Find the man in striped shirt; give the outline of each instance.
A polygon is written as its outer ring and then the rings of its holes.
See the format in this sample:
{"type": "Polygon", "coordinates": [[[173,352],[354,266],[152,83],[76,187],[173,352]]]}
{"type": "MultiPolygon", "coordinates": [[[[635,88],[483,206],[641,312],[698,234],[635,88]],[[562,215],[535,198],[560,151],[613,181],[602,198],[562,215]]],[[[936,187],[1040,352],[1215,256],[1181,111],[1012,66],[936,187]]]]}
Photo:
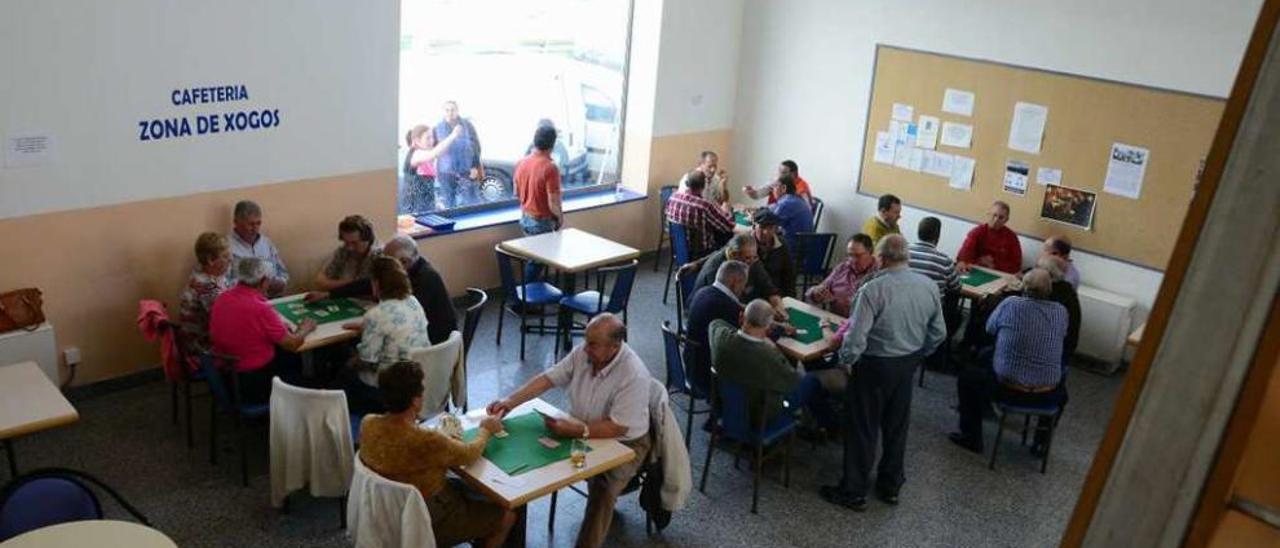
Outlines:
{"type": "Polygon", "coordinates": [[[665,213],[668,221],[678,223],[685,227],[690,245],[692,258],[700,258],[712,250],[718,249],[733,235],[734,219],[727,207],[713,203],[701,196],[708,180],[703,172],[695,170],[689,173],[686,180],[687,188],[672,195],[669,199],[665,213]]]}
{"type": "Polygon", "coordinates": [[[959,302],[960,282],[954,261],[936,247],[940,238],[941,222],[937,217],[929,216],[921,220],[917,229],[918,241],[909,247],[909,269],[926,276],[938,285],[947,332],[947,338],[934,353],[926,358],[926,366],[935,370],[945,370],[951,349],[950,341],[951,337],[959,327],[961,320],[959,302]]]}

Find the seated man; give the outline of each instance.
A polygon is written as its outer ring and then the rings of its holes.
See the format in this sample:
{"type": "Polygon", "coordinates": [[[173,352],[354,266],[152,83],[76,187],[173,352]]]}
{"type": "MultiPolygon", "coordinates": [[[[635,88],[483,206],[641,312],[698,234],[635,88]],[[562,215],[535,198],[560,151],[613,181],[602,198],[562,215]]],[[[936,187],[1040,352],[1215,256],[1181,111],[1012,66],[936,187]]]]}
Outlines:
{"type": "Polygon", "coordinates": [[[777,176],[773,182],[759,187],[744,186],[742,191],[753,200],[758,199],[762,196],[766,196],[768,205],[774,205],[780,197],[780,187],[779,182],[782,177],[789,175],[795,179],[796,187],[796,194],[803,198],[807,203],[813,204],[813,198],[810,186],[798,173],[798,165],[793,160],[783,160],[777,168],[777,176]]]}
{"type": "Polygon", "coordinates": [[[301,347],[307,335],[315,330],[316,324],[312,319],[303,320],[295,331],[290,332],[282,318],[267,300],[265,294],[271,282],[268,265],[258,257],[246,257],[236,265],[237,285],[221,293],[213,303],[209,320],[209,334],[213,350],[217,354],[235,357],[234,367],[239,374],[240,392],[243,403],[263,403],[269,400],[272,378],[275,374],[289,375],[299,362],[296,354],[277,354],[275,347],[279,346],[291,353],[301,347]]]}
{"type": "Polygon", "coordinates": [[[798,256],[793,254],[793,249],[780,238],[778,233],[781,220],[775,213],[765,207],[756,210],[753,216],[752,234],[756,241],[759,262],[773,284],[783,296],[794,296],[796,281],[796,260],[798,256]]]}
{"type": "Polygon", "coordinates": [[[227,279],[228,285],[235,284],[234,275],[235,265],[243,258],[256,257],[264,260],[268,266],[268,274],[271,279],[267,294],[271,298],[282,296],[287,287],[289,275],[277,248],[270,238],[261,232],[262,220],[262,211],[259,205],[252,201],[245,200],[235,203],[233,214],[233,230],[228,236],[232,259],[232,266],[228,273],[227,279]]]}
{"type": "MultiPolygon", "coordinates": [[[[728,178],[726,171],[718,167],[718,156],[713,150],[702,151],[699,157],[699,164],[692,170],[701,172],[705,175],[707,183],[703,193],[704,198],[718,205],[728,205],[729,197],[727,188],[728,178]]],[[[687,189],[688,172],[682,176],[677,189],[682,191],[687,189]]]]}
{"type": "Polygon", "coordinates": [[[724,319],[715,319],[710,326],[711,356],[721,379],[742,385],[746,390],[751,416],[751,424],[756,424],[763,413],[767,425],[785,411],[780,398],[768,397],[761,408],[761,393],[766,391],[780,395],[795,408],[807,407],[821,428],[834,432],[837,425],[820,382],[813,374],[801,375],[769,337],[773,324],[771,307],[763,300],[754,300],[748,304],[743,314],[740,329],[724,319]]]}
{"type": "Polygon", "coordinates": [[[779,179],[780,193],[778,201],[769,208],[778,216],[784,239],[791,249],[798,249],[797,242],[797,234],[802,233],[813,232],[813,212],[807,199],[798,196],[794,178],[790,176],[785,176],[779,179]]]}
{"type": "Polygon", "coordinates": [[[858,289],[878,272],[879,266],[873,253],[874,247],[869,236],[859,233],[850,237],[846,244],[847,259],[836,266],[822,283],[809,288],[804,299],[820,306],[829,306],[831,311],[838,315],[847,317],[850,313],[852,300],[858,289]]]}
{"type": "Polygon", "coordinates": [[[552,368],[537,376],[506,398],[490,404],[487,409],[490,414],[504,416],[516,407],[554,387],[566,388],[569,398],[571,419],[544,418],[548,429],[561,438],[609,438],[616,439],[637,453],[634,460],[588,480],[588,501],[576,546],[594,548],[602,545],[610,527],[617,497],[642,466],[650,449],[649,428],[649,401],[651,377],[637,354],[625,343],[626,327],[616,316],[606,313],[595,317],[587,325],[584,344],[578,346],[552,368]]]}
{"type": "Polygon", "coordinates": [[[951,441],[965,449],[978,453],[983,451],[982,415],[992,400],[1020,406],[1043,406],[1060,404],[1062,398],[1063,342],[1067,329],[1067,311],[1062,305],[1048,300],[1052,289],[1050,273],[1036,267],[1023,276],[1024,296],[1012,296],[1002,301],[986,323],[986,330],[997,337],[990,367],[970,368],[961,373],[957,382],[959,401],[959,431],[948,435],[951,441]]]}
{"type": "Polygon", "coordinates": [[[970,266],[975,264],[1009,273],[1020,272],[1022,259],[1021,246],[1017,235],[1005,225],[1009,219],[1010,208],[1005,202],[997,201],[992,204],[987,222],[974,227],[967,235],[957,255],[958,267],[961,272],[967,272],[970,266]]]}
{"type": "Polygon", "coordinates": [[[711,285],[721,264],[730,260],[740,261],[748,265],[748,280],[744,296],[747,301],[759,298],[768,300],[775,309],[777,318],[786,318],[786,313],[782,303],[781,290],[775,286],[765,270],[758,260],[758,248],[755,238],[750,234],[735,234],[724,248],[710,254],[702,261],[698,276],[695,280],[691,294],[696,294],[699,289],[711,285]]]}
{"type": "Polygon", "coordinates": [[[748,267],[744,262],[732,260],[721,264],[717,271],[714,285],[704,287],[696,292],[688,308],[687,335],[692,344],[685,345],[683,356],[690,383],[699,394],[707,395],[710,387],[710,373],[711,359],[709,337],[709,325],[717,319],[736,324],[743,310],[739,300],[747,287],[748,267]]]}
{"type": "Polygon", "coordinates": [[[862,232],[871,238],[873,246],[883,237],[889,234],[900,234],[898,223],[901,216],[902,206],[900,199],[892,194],[884,194],[878,198],[877,214],[867,219],[862,228],[862,232]]]}
{"type": "Polygon", "coordinates": [[[372,293],[379,302],[358,319],[343,325],[345,329],[361,332],[361,339],[357,346],[357,354],[351,361],[345,386],[348,397],[348,405],[352,413],[359,414],[382,411],[377,390],[378,371],[397,362],[411,360],[413,351],[430,347],[432,343],[428,336],[428,321],[418,299],[412,298],[409,279],[398,260],[384,256],[374,259],[371,275],[372,293]]]}
{"type": "MultiPolygon", "coordinates": [[[[408,276],[414,297],[425,311],[431,343],[438,344],[447,340],[451,332],[458,329],[456,313],[444,282],[438,271],[419,253],[417,245],[412,238],[402,235],[397,235],[388,242],[383,250],[383,255],[397,259],[404,268],[408,276]]],[[[366,279],[349,284],[330,292],[313,292],[307,296],[309,301],[332,297],[356,297],[372,295],[370,281],[366,279]]]]}
{"type": "Polygon", "coordinates": [[[696,258],[701,257],[712,250],[719,248],[733,233],[735,221],[731,212],[726,205],[718,205],[704,198],[702,194],[707,183],[706,175],[699,171],[693,171],[688,174],[686,181],[686,189],[674,194],[669,198],[665,213],[667,220],[684,226],[688,237],[691,257],[696,258]]]}
{"type": "Polygon", "coordinates": [[[1058,235],[1046,239],[1043,244],[1041,254],[1058,257],[1064,261],[1066,268],[1063,277],[1073,288],[1078,290],[1080,283],[1080,274],[1070,257],[1073,248],[1071,242],[1066,236],[1058,235]]]}
{"type": "Polygon", "coordinates": [[[437,546],[450,546],[479,539],[484,547],[501,546],[516,519],[515,514],[473,493],[459,480],[445,477],[451,467],[469,465],[480,458],[491,436],[503,430],[499,419],[491,416],[482,420],[473,441],[465,442],[443,434],[438,429],[418,427],[418,418],[423,406],[424,389],[423,384],[424,373],[416,362],[402,361],[380,371],[377,378],[378,390],[387,415],[365,415],[360,426],[360,459],[367,467],[387,479],[412,485],[420,491],[428,509],[437,546]]]}
{"type": "Polygon", "coordinates": [[[354,282],[368,279],[373,259],[382,253],[381,247],[377,244],[372,224],[361,215],[352,215],[343,219],[338,225],[338,235],[342,245],[337,248],[323,270],[316,275],[315,284],[319,291],[332,291],[354,282]]]}
{"type": "Polygon", "coordinates": [[[1065,273],[1068,263],[1057,256],[1047,255],[1041,257],[1037,262],[1036,267],[1047,271],[1050,275],[1052,282],[1051,292],[1048,300],[1061,304],[1068,312],[1068,324],[1066,333],[1063,343],[1063,364],[1065,368],[1069,359],[1074,353],[1078,344],[1079,336],[1082,323],[1082,313],[1077,291],[1065,277],[1065,273]]]}

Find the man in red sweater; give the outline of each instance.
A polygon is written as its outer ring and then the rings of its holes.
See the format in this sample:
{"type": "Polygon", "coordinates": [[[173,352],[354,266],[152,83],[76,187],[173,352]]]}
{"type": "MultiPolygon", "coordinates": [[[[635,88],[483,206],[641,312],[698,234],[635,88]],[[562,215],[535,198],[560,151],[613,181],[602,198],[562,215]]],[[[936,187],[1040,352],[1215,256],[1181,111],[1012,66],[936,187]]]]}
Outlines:
{"type": "Polygon", "coordinates": [[[1022,257],[1020,243],[1016,234],[1006,226],[1010,212],[1009,205],[1002,201],[997,201],[992,204],[986,223],[978,225],[968,233],[957,255],[957,268],[966,273],[973,264],[1009,273],[1020,272],[1022,257]]]}

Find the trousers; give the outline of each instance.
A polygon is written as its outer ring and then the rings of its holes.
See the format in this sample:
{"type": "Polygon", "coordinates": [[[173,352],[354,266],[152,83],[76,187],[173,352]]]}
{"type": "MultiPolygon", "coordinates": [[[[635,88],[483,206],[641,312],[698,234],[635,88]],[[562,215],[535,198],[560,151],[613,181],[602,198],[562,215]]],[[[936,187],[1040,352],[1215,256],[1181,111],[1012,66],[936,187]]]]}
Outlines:
{"type": "Polygon", "coordinates": [[[882,454],[877,467],[876,488],[882,493],[896,495],[905,482],[904,457],[908,430],[915,369],[922,365],[923,357],[913,355],[893,358],[864,356],[853,368],[846,390],[846,410],[847,428],[844,444],[844,476],[839,487],[850,495],[856,497],[865,497],[870,487],[870,475],[875,459],[877,442],[882,441],[882,454]]]}

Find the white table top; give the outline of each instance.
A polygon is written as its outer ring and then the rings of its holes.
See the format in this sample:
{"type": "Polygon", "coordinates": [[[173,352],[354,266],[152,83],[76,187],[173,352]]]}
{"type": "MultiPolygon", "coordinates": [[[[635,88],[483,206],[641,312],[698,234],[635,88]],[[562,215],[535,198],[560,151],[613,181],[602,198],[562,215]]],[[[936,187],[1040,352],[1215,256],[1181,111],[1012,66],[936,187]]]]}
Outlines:
{"type": "MultiPolygon", "coordinates": [[[[633,450],[614,439],[589,439],[588,444],[592,450],[587,453],[585,467],[575,469],[567,459],[512,477],[508,475],[486,458],[481,457],[477,462],[454,470],[463,480],[495,502],[508,509],[518,508],[531,501],[578,482],[608,471],[633,460],[636,454],[633,450]]],[[[532,412],[536,409],[553,416],[567,416],[567,414],[540,399],[536,398],[510,411],[508,418],[532,412]]],[[[473,410],[460,418],[464,429],[474,428],[486,414],[484,408],[473,410]]],[[[434,424],[438,416],[428,423],[434,424]]]]}
{"type": "MultiPolygon", "coordinates": [[[[360,321],[357,317],[344,320],[317,324],[316,330],[309,334],[305,339],[303,345],[296,351],[300,353],[321,347],[356,338],[360,336],[358,332],[347,330],[342,328],[343,323],[360,321]]],[[[300,300],[305,297],[307,293],[300,293],[270,300],[269,302],[273,307],[277,304],[300,300]]],[[[352,299],[352,301],[368,309],[373,304],[359,299],[352,299]]],[[[281,314],[281,317],[290,328],[296,328],[296,326],[281,314]]]]}
{"type": "Polygon", "coordinates": [[[561,271],[574,273],[639,257],[639,250],[575,228],[568,228],[563,230],[505,241],[498,244],[502,250],[535,261],[552,266],[561,271]]]}
{"type": "Polygon", "coordinates": [[[27,362],[0,366],[0,439],[8,439],[78,421],[78,413],[57,387],[52,383],[35,362],[27,362]]]}
{"type": "Polygon", "coordinates": [[[177,544],[161,532],[138,523],[112,520],[90,520],[65,523],[33,530],[0,543],[1,548],[81,548],[91,546],[97,548],[176,548],[177,544]]]}
{"type": "Polygon", "coordinates": [[[972,287],[967,285],[961,284],[961,295],[968,298],[978,299],[998,292],[1002,290],[1011,282],[1016,279],[1012,274],[976,265],[971,265],[972,270],[980,270],[998,276],[998,278],[980,286],[972,287]]]}
{"type": "Polygon", "coordinates": [[[829,352],[827,338],[835,332],[828,324],[834,323],[838,326],[845,318],[823,309],[791,297],[784,297],[783,301],[784,307],[789,309],[793,308],[816,316],[823,321],[823,339],[805,345],[798,340],[788,337],[779,338],[777,342],[778,347],[787,355],[802,362],[818,358],[829,352]]]}

